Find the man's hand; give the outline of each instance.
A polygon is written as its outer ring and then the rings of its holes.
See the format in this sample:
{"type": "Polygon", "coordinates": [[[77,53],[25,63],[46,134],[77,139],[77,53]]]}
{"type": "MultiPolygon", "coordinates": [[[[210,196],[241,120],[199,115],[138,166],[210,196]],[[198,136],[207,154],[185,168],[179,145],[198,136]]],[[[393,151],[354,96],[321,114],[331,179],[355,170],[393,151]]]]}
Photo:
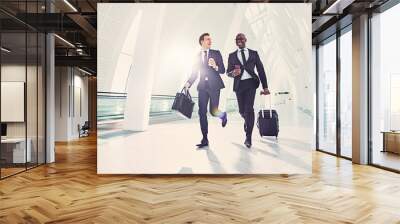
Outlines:
{"type": "Polygon", "coordinates": [[[186,84],[185,82],[184,89],[187,90],[191,87],[189,86],[191,86],[189,82],[187,82],[186,84]]]}
{"type": "Polygon", "coordinates": [[[216,71],[218,68],[214,59],[213,58],[209,58],[208,63],[208,65],[215,69],[216,71]]]}
{"type": "Polygon", "coordinates": [[[241,72],[241,69],[239,68],[235,68],[232,73],[233,75],[233,77],[239,76],[241,72]]]}
{"type": "Polygon", "coordinates": [[[270,93],[269,89],[267,88],[263,89],[260,93],[262,95],[269,95],[270,93]]]}

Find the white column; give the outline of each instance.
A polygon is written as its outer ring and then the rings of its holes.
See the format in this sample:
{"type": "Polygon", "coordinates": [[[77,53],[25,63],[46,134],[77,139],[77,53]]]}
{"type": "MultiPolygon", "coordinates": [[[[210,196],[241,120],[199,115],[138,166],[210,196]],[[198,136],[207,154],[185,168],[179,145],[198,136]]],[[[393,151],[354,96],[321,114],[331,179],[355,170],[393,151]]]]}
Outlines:
{"type": "Polygon", "coordinates": [[[353,97],[352,102],[352,162],[359,164],[367,164],[368,160],[368,39],[367,41],[368,33],[368,15],[362,15],[353,20],[352,29],[352,79],[352,93],[353,97]]]}
{"type": "Polygon", "coordinates": [[[161,35],[161,30],[163,23],[163,19],[166,5],[164,4],[157,10],[148,10],[144,9],[142,21],[146,21],[150,20],[154,21],[155,26],[144,26],[141,24],[139,28],[139,34],[137,38],[137,42],[133,56],[133,60],[129,75],[127,89],[127,98],[125,106],[125,115],[124,124],[125,130],[140,131],[144,131],[148,127],[150,106],[153,81],[156,69],[156,58],[158,55],[158,51],[161,46],[159,46],[161,35]],[[152,43],[154,44],[151,46],[140,43],[152,43]]]}
{"type": "Polygon", "coordinates": [[[55,162],[55,147],[54,143],[55,133],[55,52],[55,48],[54,35],[50,33],[46,35],[46,59],[47,63],[46,72],[46,163],[50,163],[55,162]]]}

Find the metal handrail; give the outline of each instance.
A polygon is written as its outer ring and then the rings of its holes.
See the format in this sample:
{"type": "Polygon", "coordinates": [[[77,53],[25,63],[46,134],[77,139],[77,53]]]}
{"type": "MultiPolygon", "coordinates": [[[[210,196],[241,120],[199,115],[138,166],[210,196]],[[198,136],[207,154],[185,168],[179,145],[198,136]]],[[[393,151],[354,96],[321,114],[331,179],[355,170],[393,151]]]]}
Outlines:
{"type": "MultiPolygon", "coordinates": [[[[109,92],[98,92],[98,100],[118,100],[115,108],[117,113],[113,113],[106,109],[101,107],[101,103],[99,101],[98,105],[100,109],[98,109],[98,114],[97,116],[98,120],[109,120],[124,119],[124,110],[125,110],[123,101],[127,98],[127,93],[109,92]],[[101,114],[100,110],[106,113],[101,114]]],[[[163,100],[164,100],[166,104],[163,104],[159,110],[151,110],[157,107],[157,103],[150,106],[150,115],[151,117],[169,114],[173,114],[173,110],[171,109],[173,101],[176,97],[172,95],[166,95],[158,94],[156,95],[152,95],[151,97],[153,104],[154,102],[158,103],[163,100]]],[[[232,101],[237,99],[229,98],[228,101],[232,101]]],[[[199,97],[193,97],[193,99],[197,99],[199,97]]],[[[198,108],[193,109],[196,111],[198,108]]]]}
{"type": "MultiPolygon", "coordinates": [[[[98,97],[100,93],[100,96],[107,97],[118,97],[125,98],[127,97],[127,93],[110,92],[101,92],[97,92],[98,97]],[[115,96],[110,94],[121,94],[121,96],[115,96]],[[111,95],[106,95],[109,94],[111,95]]],[[[170,95],[154,94],[156,95],[151,95],[152,98],[165,98],[174,99],[175,97],[175,95],[170,95]]],[[[226,100],[237,100],[234,98],[229,98],[226,100]]],[[[191,97],[194,98],[199,98],[197,97],[191,97]]]]}

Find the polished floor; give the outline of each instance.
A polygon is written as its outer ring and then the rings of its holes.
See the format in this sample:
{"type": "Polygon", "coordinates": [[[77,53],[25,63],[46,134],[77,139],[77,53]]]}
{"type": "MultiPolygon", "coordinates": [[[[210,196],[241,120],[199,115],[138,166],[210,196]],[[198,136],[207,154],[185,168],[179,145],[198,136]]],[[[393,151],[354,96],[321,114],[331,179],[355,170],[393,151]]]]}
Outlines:
{"type": "Polygon", "coordinates": [[[10,168],[6,167],[8,168],[1,168],[1,178],[2,178],[13,175],[14,174],[25,171],[26,170],[24,166],[24,168],[10,168]]]}
{"type": "Polygon", "coordinates": [[[369,166],[354,165],[349,161],[318,152],[313,152],[313,174],[309,175],[185,175],[181,176],[165,175],[96,175],[96,137],[90,137],[66,144],[57,144],[56,163],[42,166],[0,181],[0,223],[175,223],[330,223],[400,223],[400,175],[369,166]]]}
{"type": "Polygon", "coordinates": [[[28,169],[36,168],[37,164],[27,164],[26,168],[24,164],[21,164],[17,166],[19,167],[11,167],[1,168],[0,172],[1,176],[0,177],[2,178],[6,178],[6,177],[14,175],[18,173],[26,171],[28,169]]]}
{"type": "Polygon", "coordinates": [[[278,139],[274,137],[260,137],[257,127],[254,128],[252,149],[248,149],[244,145],[245,136],[243,128],[243,120],[238,113],[231,113],[226,127],[222,128],[219,119],[209,117],[209,147],[202,149],[197,149],[196,144],[200,142],[201,136],[198,118],[181,120],[166,121],[150,125],[145,132],[130,132],[122,130],[117,126],[113,128],[100,129],[98,137],[98,172],[104,174],[277,174],[281,173],[292,174],[311,174],[312,144],[312,128],[302,127],[281,126],[278,139]]]}
{"type": "Polygon", "coordinates": [[[400,154],[393,153],[389,152],[382,152],[378,150],[375,150],[373,154],[373,163],[378,165],[386,167],[397,170],[400,170],[400,154]]]}

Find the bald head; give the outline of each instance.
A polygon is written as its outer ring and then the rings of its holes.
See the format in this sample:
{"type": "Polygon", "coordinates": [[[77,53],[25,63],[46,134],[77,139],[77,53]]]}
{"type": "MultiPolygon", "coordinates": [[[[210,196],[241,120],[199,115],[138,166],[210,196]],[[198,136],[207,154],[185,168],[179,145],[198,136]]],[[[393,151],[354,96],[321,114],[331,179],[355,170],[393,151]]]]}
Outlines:
{"type": "Polygon", "coordinates": [[[242,33],[238,33],[236,36],[236,45],[241,49],[246,47],[246,43],[247,41],[246,36],[242,33]]]}

